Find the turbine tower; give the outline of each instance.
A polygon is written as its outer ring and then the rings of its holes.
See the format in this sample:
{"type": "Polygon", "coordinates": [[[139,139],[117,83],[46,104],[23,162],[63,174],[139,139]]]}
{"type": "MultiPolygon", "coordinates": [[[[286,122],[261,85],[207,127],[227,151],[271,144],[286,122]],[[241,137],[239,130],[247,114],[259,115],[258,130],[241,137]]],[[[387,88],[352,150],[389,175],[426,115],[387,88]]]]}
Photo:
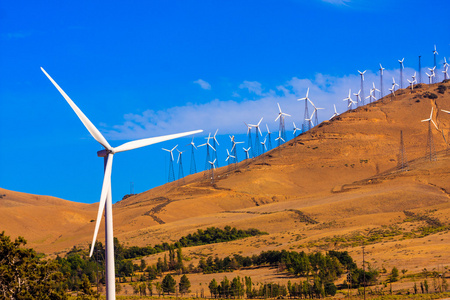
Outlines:
{"type": "Polygon", "coordinates": [[[217,132],[218,134],[218,128],[212,138],[213,140],[213,148],[215,149],[213,154],[213,158],[217,161],[217,167],[219,167],[219,163],[217,155],[217,148],[218,150],[217,146],[220,145],[216,138],[217,132]]]}
{"type": "Polygon", "coordinates": [[[277,121],[278,119],[280,120],[279,125],[279,131],[284,142],[286,139],[285,128],[285,124],[284,117],[287,116],[291,117],[290,116],[289,114],[283,113],[280,107],[279,103],[277,103],[279,109],[279,113],[276,119],[274,120],[277,121]]]}
{"type": "Polygon", "coordinates": [[[433,124],[438,131],[438,128],[436,124],[433,120],[432,118],[433,114],[433,106],[429,118],[421,121],[422,122],[428,122],[429,127],[428,128],[427,147],[427,151],[426,156],[428,156],[430,160],[431,161],[436,160],[436,153],[433,138],[431,127],[431,123],[433,123],[433,124]]]}
{"type": "MultiPolygon", "coordinates": [[[[433,56],[434,54],[434,64],[433,73],[435,68],[436,69],[437,64],[437,60],[436,57],[438,54],[437,50],[436,49],[436,45],[434,45],[433,56]]],[[[438,81],[436,77],[436,75],[433,76],[436,78],[433,78],[433,83],[436,83],[438,81]]]]}
{"type": "Polygon", "coordinates": [[[237,142],[236,143],[235,138],[234,136],[230,136],[231,141],[232,145],[231,152],[233,154],[234,158],[234,163],[236,164],[238,162],[237,149],[236,145],[239,144],[245,143],[243,142],[237,142]]]}
{"type": "Polygon", "coordinates": [[[281,135],[281,133],[279,130],[279,134],[278,137],[274,140],[278,141],[278,146],[280,151],[281,151],[281,147],[280,147],[283,141],[284,144],[285,141],[281,135]]]}
{"type": "MultiPolygon", "coordinates": [[[[361,90],[359,90],[358,93],[353,93],[354,96],[356,96],[356,103],[357,103],[361,102],[360,98],[360,94],[361,90]]],[[[351,102],[351,99],[350,100],[351,102]]]]}
{"type": "Polygon", "coordinates": [[[259,156],[260,154],[260,148],[259,146],[260,144],[258,132],[262,137],[262,133],[260,129],[260,125],[263,119],[262,117],[259,122],[255,125],[251,124],[247,124],[250,126],[255,128],[255,142],[254,147],[257,149],[253,151],[254,157],[259,156]]]}
{"type": "Polygon", "coordinates": [[[403,133],[401,130],[400,135],[400,148],[398,158],[398,168],[402,171],[408,171],[408,164],[407,162],[405,150],[403,138],[403,133]]]}
{"type": "Polygon", "coordinates": [[[211,183],[213,186],[214,182],[214,171],[216,167],[215,168],[215,164],[216,160],[211,161],[213,162],[209,161],[208,162],[210,165],[210,173],[211,183]]]}
{"type": "Polygon", "coordinates": [[[267,124],[266,123],[267,133],[267,138],[268,138],[267,142],[268,150],[271,150],[272,148],[271,137],[271,133],[267,124]]]}
{"type": "Polygon", "coordinates": [[[444,73],[444,80],[447,80],[448,78],[448,66],[449,64],[447,62],[445,57],[444,56],[444,61],[443,65],[444,69],[442,72],[444,73]]]}
{"type": "Polygon", "coordinates": [[[177,149],[176,149],[178,152],[178,157],[177,162],[179,166],[178,175],[179,185],[184,184],[185,182],[184,178],[184,174],[182,162],[182,153],[185,151],[181,151],[177,149]]]}
{"type": "Polygon", "coordinates": [[[403,63],[404,61],[404,57],[402,60],[398,60],[398,61],[400,64],[400,89],[403,89],[403,71],[404,67],[403,63]]]}
{"type": "MultiPolygon", "coordinates": [[[[244,122],[244,123],[247,127],[247,145],[249,149],[252,149],[253,148],[251,132],[252,128],[253,127],[248,124],[244,122]]],[[[253,149],[252,151],[252,157],[254,157],[255,156],[254,151],[253,149]]]]}
{"type": "Polygon", "coordinates": [[[228,149],[226,149],[227,155],[227,157],[225,161],[228,162],[228,167],[229,171],[231,168],[231,164],[232,164],[235,162],[233,161],[236,157],[229,153],[228,149]]]}
{"type": "Polygon", "coordinates": [[[380,70],[379,68],[380,72],[380,94],[381,94],[380,98],[384,97],[383,86],[383,70],[386,69],[382,67],[381,62],[380,65],[380,70]]]}
{"type": "Polygon", "coordinates": [[[426,72],[425,72],[428,77],[429,81],[429,84],[432,84],[432,80],[434,75],[435,74],[431,72],[431,74],[429,74],[426,72]]]}
{"type": "MultiPolygon", "coordinates": [[[[352,109],[351,108],[353,101],[351,98],[351,89],[349,89],[349,93],[347,97],[348,98],[344,98],[343,101],[347,101],[348,107],[348,109],[352,109]]],[[[358,93],[359,95],[359,92],[358,93]]]]}
{"type": "Polygon", "coordinates": [[[202,130],[188,132],[163,136],[132,141],[123,144],[117,147],[111,147],[109,143],[93,124],[41,66],[41,69],[47,77],[58,90],[77,115],[86,128],[95,140],[101,144],[105,149],[97,153],[97,155],[104,158],[104,175],[98,213],[90,252],[90,257],[92,257],[102,216],[103,210],[105,210],[105,247],[106,281],[106,296],[107,300],[115,300],[115,275],[114,252],[113,222],[112,207],[111,178],[113,158],[114,154],[143,147],[153,144],[201,132],[202,130]]]}
{"type": "Polygon", "coordinates": [[[175,146],[175,147],[170,150],[163,148],[161,149],[168,152],[169,152],[170,157],[169,158],[169,169],[168,182],[171,182],[175,180],[174,169],[173,163],[174,161],[173,152],[177,147],[178,145],[175,146]]]}
{"type": "Polygon", "coordinates": [[[419,54],[419,71],[418,69],[419,75],[419,83],[422,83],[421,66],[421,57],[419,54]]]}
{"type": "Polygon", "coordinates": [[[249,152],[251,148],[250,147],[246,149],[244,147],[243,149],[246,155],[246,159],[249,159],[250,158],[249,153],[249,152]]]}
{"type": "Polygon", "coordinates": [[[373,81],[373,89],[372,87],[371,91],[373,95],[373,99],[376,100],[375,94],[375,90],[376,91],[380,92],[380,90],[379,90],[375,87],[375,83],[373,81]]]}
{"type": "Polygon", "coordinates": [[[364,75],[366,71],[365,69],[363,72],[362,72],[358,70],[359,74],[361,77],[361,94],[362,104],[364,107],[364,85],[363,87],[364,79],[364,75]]]}
{"type": "Polygon", "coordinates": [[[215,150],[215,149],[209,142],[211,138],[211,134],[209,133],[206,143],[198,146],[199,147],[206,146],[206,157],[205,166],[205,170],[208,170],[209,168],[210,154],[209,149],[211,148],[214,152],[215,150]]]}
{"type": "Polygon", "coordinates": [[[302,125],[302,132],[304,132],[311,129],[309,126],[310,126],[309,121],[307,125],[306,122],[308,121],[305,121],[309,118],[308,103],[306,103],[310,100],[309,97],[309,87],[308,87],[306,95],[304,98],[297,99],[297,101],[301,101],[304,100],[305,102],[304,119],[304,121],[302,125]]]}
{"type": "Polygon", "coordinates": [[[194,137],[193,135],[191,143],[189,144],[191,147],[191,153],[190,170],[190,175],[197,173],[195,157],[194,149],[197,149],[194,142],[194,137]]]}
{"type": "Polygon", "coordinates": [[[317,111],[321,109],[325,109],[323,108],[317,108],[311,100],[309,100],[309,101],[313,107],[314,108],[313,112],[311,116],[311,121],[312,119],[313,114],[315,117],[315,124],[318,125],[319,121],[318,123],[318,118],[317,111]]]}

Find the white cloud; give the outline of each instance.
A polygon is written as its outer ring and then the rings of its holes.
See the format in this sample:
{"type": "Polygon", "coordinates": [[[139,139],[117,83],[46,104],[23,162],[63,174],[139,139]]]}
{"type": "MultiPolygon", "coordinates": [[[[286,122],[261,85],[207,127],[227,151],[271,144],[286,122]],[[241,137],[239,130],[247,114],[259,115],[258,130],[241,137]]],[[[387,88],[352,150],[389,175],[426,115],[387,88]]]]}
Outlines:
{"type": "Polygon", "coordinates": [[[262,95],[262,84],[256,81],[245,81],[238,87],[241,89],[247,89],[250,93],[254,93],[257,95],[262,95]]]}
{"type": "Polygon", "coordinates": [[[194,81],[194,83],[198,84],[201,88],[207,90],[211,90],[211,85],[207,82],[201,79],[197,79],[199,80],[194,81]]]}
{"type": "MultiPolygon", "coordinates": [[[[303,123],[304,111],[304,103],[296,100],[305,96],[308,87],[310,88],[309,96],[316,106],[326,109],[319,111],[319,121],[327,120],[334,112],[333,105],[336,105],[338,112],[341,113],[347,110],[347,102],[342,100],[347,97],[350,88],[352,92],[352,99],[356,100],[354,95],[360,88],[360,77],[356,70],[353,74],[337,77],[319,73],[312,79],[299,78],[295,77],[288,81],[278,85],[265,94],[261,83],[245,81],[239,87],[257,95],[256,99],[252,100],[237,98],[235,93],[230,90],[230,100],[223,100],[215,99],[205,104],[188,104],[157,111],[149,109],[140,114],[130,113],[124,116],[125,122],[106,131],[108,138],[123,140],[142,138],[192,130],[202,129],[206,132],[213,132],[219,127],[221,134],[234,134],[245,133],[246,129],[243,122],[254,123],[263,117],[263,129],[268,124],[272,131],[276,131],[278,124],[274,122],[278,112],[277,102],[279,103],[283,111],[293,116],[286,119],[286,129],[291,131],[293,120],[299,127],[303,123]]],[[[365,74],[364,95],[368,97],[373,81],[380,90],[380,79],[378,74],[368,70],[365,74]]],[[[383,79],[384,95],[388,95],[388,90],[391,86],[393,75],[399,83],[399,69],[395,70],[385,70],[383,79]]],[[[403,88],[407,87],[407,78],[411,78],[415,70],[410,68],[404,68],[403,88]]],[[[308,114],[312,113],[311,106],[308,114]]]]}

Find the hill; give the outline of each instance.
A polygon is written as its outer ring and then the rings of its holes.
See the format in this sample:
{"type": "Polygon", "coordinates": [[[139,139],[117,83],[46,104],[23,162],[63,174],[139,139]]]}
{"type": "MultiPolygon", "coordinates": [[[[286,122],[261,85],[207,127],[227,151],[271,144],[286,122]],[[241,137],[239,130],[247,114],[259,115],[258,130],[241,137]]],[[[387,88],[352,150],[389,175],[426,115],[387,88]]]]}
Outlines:
{"type": "MultiPolygon", "coordinates": [[[[268,232],[268,236],[258,237],[222,244],[193,247],[184,251],[194,264],[202,256],[214,253],[221,257],[235,253],[249,255],[271,249],[295,249],[308,251],[336,249],[348,250],[357,260],[361,259],[361,240],[372,245],[367,248],[371,263],[379,267],[398,265],[410,270],[431,269],[446,262],[444,258],[450,254],[448,241],[449,179],[450,156],[446,155],[450,115],[443,113],[440,109],[450,109],[450,83],[418,86],[412,92],[408,89],[397,91],[395,98],[389,95],[378,101],[345,113],[320,125],[253,160],[246,160],[232,167],[225,166],[214,171],[215,180],[212,185],[208,171],[185,177],[185,183],[174,182],[125,199],[115,204],[113,209],[115,236],[128,245],[152,245],[163,242],[171,242],[200,228],[232,226],[244,229],[252,227],[268,232]],[[429,117],[433,107],[433,118],[440,130],[432,129],[432,137],[438,154],[436,162],[425,158],[428,138],[428,124],[420,121],[429,117]],[[398,171],[401,130],[403,135],[408,171],[398,171]]],[[[74,245],[87,246],[92,236],[97,205],[85,205],[43,196],[34,196],[0,190],[0,194],[5,194],[0,210],[3,226],[9,235],[24,235],[37,250],[47,253],[66,251],[74,245]]],[[[105,236],[100,229],[100,241],[105,236]]],[[[157,256],[147,259],[152,263],[157,256]]]]}

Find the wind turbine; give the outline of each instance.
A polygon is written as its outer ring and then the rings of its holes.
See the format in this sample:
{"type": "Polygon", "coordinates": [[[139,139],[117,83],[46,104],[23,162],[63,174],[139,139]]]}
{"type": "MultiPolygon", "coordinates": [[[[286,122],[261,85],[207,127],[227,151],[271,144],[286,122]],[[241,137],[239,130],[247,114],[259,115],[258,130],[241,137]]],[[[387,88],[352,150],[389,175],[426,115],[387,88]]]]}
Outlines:
{"type": "Polygon", "coordinates": [[[175,146],[175,147],[170,150],[163,148],[161,149],[170,153],[169,164],[169,169],[168,182],[171,182],[175,180],[174,169],[173,163],[174,161],[173,151],[177,148],[178,145],[175,146]]]}
{"type": "Polygon", "coordinates": [[[211,179],[211,184],[214,184],[214,169],[216,168],[215,165],[216,159],[213,160],[215,161],[210,162],[212,161],[208,161],[209,165],[210,163],[211,179]]]}
{"type": "Polygon", "coordinates": [[[247,124],[250,126],[255,128],[255,142],[256,154],[254,150],[254,157],[259,156],[260,154],[259,144],[260,144],[258,132],[262,137],[262,131],[261,133],[260,127],[259,127],[263,119],[262,117],[259,122],[255,125],[251,124],[247,124]]]}
{"type": "Polygon", "coordinates": [[[375,102],[376,99],[373,95],[372,90],[370,90],[369,96],[366,97],[367,100],[369,97],[369,101],[371,104],[373,99],[375,102]]]}
{"type": "Polygon", "coordinates": [[[428,68],[431,74],[429,76],[427,73],[426,73],[429,77],[429,79],[432,79],[432,83],[435,83],[436,81],[436,74],[435,72],[436,66],[432,68],[428,68]],[[431,78],[430,76],[431,75],[431,78]]]}
{"type": "Polygon", "coordinates": [[[361,89],[360,87],[361,93],[362,105],[364,105],[364,89],[363,85],[364,79],[364,75],[366,71],[365,69],[363,72],[362,72],[358,70],[359,74],[361,77],[361,89]]]}
{"type": "MultiPolygon", "coordinates": [[[[306,95],[304,98],[297,99],[297,101],[301,101],[304,100],[305,102],[304,119],[304,123],[301,125],[305,128],[301,128],[303,129],[302,132],[305,132],[306,130],[306,121],[309,116],[308,107],[308,106],[307,102],[310,101],[309,96],[309,87],[308,87],[306,95]]],[[[308,130],[310,129],[312,128],[308,128],[308,130]]]]}
{"type": "Polygon", "coordinates": [[[235,159],[236,157],[229,153],[228,149],[226,149],[227,155],[227,157],[225,161],[228,162],[228,166],[230,166],[233,162],[232,160],[235,159]],[[230,158],[232,159],[231,161],[230,158]]]}
{"type": "MultiPolygon", "coordinates": [[[[433,72],[434,74],[434,69],[435,69],[437,65],[436,61],[436,57],[438,54],[437,50],[436,49],[436,45],[434,45],[433,56],[434,54],[434,65],[433,72]]],[[[437,78],[434,78],[434,83],[437,82],[437,78]]]]}
{"type": "Polygon", "coordinates": [[[198,146],[199,147],[206,146],[206,155],[205,170],[209,169],[208,168],[208,164],[210,160],[210,155],[209,148],[211,148],[214,152],[215,150],[215,149],[209,142],[211,138],[211,133],[209,133],[207,140],[207,142],[203,144],[198,146]]]}
{"type": "Polygon", "coordinates": [[[404,61],[404,57],[402,60],[398,60],[398,61],[400,64],[400,89],[403,89],[403,71],[404,67],[403,63],[404,61]]]}
{"type": "Polygon", "coordinates": [[[234,158],[234,162],[236,163],[238,162],[237,149],[236,145],[239,144],[245,143],[243,142],[237,142],[236,143],[235,138],[234,136],[230,136],[231,142],[232,144],[231,153],[233,153],[234,158]]]}
{"type": "Polygon", "coordinates": [[[317,108],[311,100],[308,101],[312,104],[312,105],[314,108],[311,118],[312,120],[312,116],[315,115],[315,122],[317,126],[318,124],[318,118],[317,111],[320,109],[325,109],[323,108],[317,108]]]}
{"type": "Polygon", "coordinates": [[[412,77],[414,83],[417,83],[416,76],[416,71],[412,77]]]}
{"type": "Polygon", "coordinates": [[[295,122],[293,122],[293,133],[294,137],[296,137],[296,133],[298,129],[299,130],[300,129],[296,127],[295,122]]]}
{"type": "MultiPolygon", "coordinates": [[[[274,140],[278,141],[278,147],[282,146],[280,145],[282,144],[281,142],[282,140],[284,144],[285,141],[281,135],[281,133],[279,130],[279,134],[278,137],[274,140]]],[[[309,118],[308,121],[310,121],[309,118]]],[[[280,149],[282,148],[278,148],[280,149]]]]}
{"type": "Polygon", "coordinates": [[[214,152],[213,156],[217,162],[217,167],[219,167],[219,164],[217,154],[217,145],[220,145],[216,138],[217,132],[218,134],[218,128],[212,138],[213,142],[213,148],[215,149],[214,152]]]}
{"type": "Polygon", "coordinates": [[[373,97],[375,101],[376,100],[375,95],[375,91],[381,92],[379,91],[381,90],[379,90],[375,87],[375,83],[373,81],[373,89],[372,87],[371,92],[373,93],[373,97]]]}
{"type": "Polygon", "coordinates": [[[353,93],[354,96],[356,96],[356,101],[357,103],[361,102],[360,98],[360,94],[361,90],[359,90],[358,93],[353,93]]]}
{"type": "Polygon", "coordinates": [[[104,158],[104,176],[97,218],[90,253],[90,257],[92,257],[99,228],[102,216],[103,210],[105,210],[105,240],[106,288],[106,298],[109,300],[115,300],[115,276],[114,253],[113,221],[112,208],[112,195],[111,182],[112,166],[114,154],[139,148],[169,140],[202,132],[202,130],[193,131],[157,137],[142,139],[128,142],[116,147],[112,147],[104,137],[93,124],[60,87],[41,66],[43,72],[65,99],[94,139],[102,145],[105,149],[97,152],[97,155],[104,158]]]}
{"type": "MultiPolygon", "coordinates": [[[[252,126],[244,122],[244,123],[247,127],[247,139],[248,137],[247,145],[249,148],[249,149],[253,148],[252,139],[251,134],[252,126]]],[[[254,151],[253,149],[252,152],[252,156],[255,156],[254,151]]]]}
{"type": "Polygon", "coordinates": [[[351,98],[351,89],[349,89],[349,93],[347,97],[348,98],[344,98],[343,101],[347,101],[348,105],[348,108],[350,108],[353,102],[353,100],[351,98]]]}
{"type": "Polygon", "coordinates": [[[429,80],[429,84],[432,84],[432,78],[434,77],[434,73],[429,74],[426,72],[425,72],[428,77],[429,80]]]}
{"type": "Polygon", "coordinates": [[[190,169],[190,173],[191,175],[196,173],[197,172],[195,158],[194,149],[197,149],[194,142],[194,137],[193,135],[192,140],[190,144],[187,144],[191,146],[191,156],[190,169]]]}
{"type": "Polygon", "coordinates": [[[277,103],[279,109],[279,113],[276,119],[275,120],[276,122],[279,118],[280,119],[279,130],[284,141],[286,137],[285,134],[285,125],[284,118],[285,116],[289,116],[290,117],[291,115],[284,113],[282,111],[280,107],[279,103],[277,103]]]}
{"type": "Polygon", "coordinates": [[[263,153],[264,155],[265,151],[267,151],[266,142],[266,137],[262,143],[261,141],[262,151],[263,149],[263,153]]]}
{"type": "Polygon", "coordinates": [[[384,96],[383,91],[383,70],[386,69],[382,67],[381,63],[380,62],[380,70],[379,68],[380,72],[380,91],[381,97],[379,98],[382,98],[384,96]]]}
{"type": "Polygon", "coordinates": [[[251,158],[249,156],[249,152],[251,148],[250,147],[246,149],[244,147],[243,149],[246,154],[246,159],[247,159],[251,158]]]}
{"type": "Polygon", "coordinates": [[[336,109],[336,107],[334,104],[334,113],[329,120],[333,119],[334,117],[339,116],[339,114],[336,109]]]}
{"type": "Polygon", "coordinates": [[[271,137],[271,133],[267,124],[266,125],[267,130],[268,146],[268,150],[271,150],[272,148],[271,137]]]}
{"type": "Polygon", "coordinates": [[[438,131],[438,128],[436,124],[433,120],[432,118],[433,114],[433,106],[431,110],[430,116],[429,118],[421,121],[422,122],[428,122],[429,127],[428,128],[428,133],[427,148],[429,152],[429,155],[430,161],[435,159],[435,154],[436,156],[434,145],[432,133],[431,128],[431,123],[433,123],[433,124],[438,131]]]}
{"type": "Polygon", "coordinates": [[[183,183],[184,183],[184,174],[182,162],[182,153],[185,151],[181,151],[177,149],[176,150],[178,151],[178,155],[177,164],[179,165],[178,176],[178,180],[183,183]]]}
{"type": "Polygon", "coordinates": [[[442,71],[444,74],[444,80],[447,80],[448,78],[448,67],[447,65],[443,71],[442,71]]]}
{"type": "Polygon", "coordinates": [[[395,82],[395,78],[393,77],[392,76],[393,81],[392,86],[394,92],[395,90],[395,86],[400,86],[395,82]]]}

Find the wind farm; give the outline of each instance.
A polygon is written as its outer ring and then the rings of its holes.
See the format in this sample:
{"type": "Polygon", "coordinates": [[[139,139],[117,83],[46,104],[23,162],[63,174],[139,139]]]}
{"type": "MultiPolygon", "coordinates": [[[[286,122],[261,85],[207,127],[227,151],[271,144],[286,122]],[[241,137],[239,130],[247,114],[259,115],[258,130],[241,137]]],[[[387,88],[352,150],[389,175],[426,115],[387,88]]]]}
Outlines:
{"type": "Polygon", "coordinates": [[[450,185],[450,84],[447,59],[450,52],[443,18],[415,27],[414,38],[394,33],[395,24],[410,24],[412,12],[431,13],[447,5],[410,3],[406,8],[399,4],[367,3],[365,7],[353,0],[267,3],[234,3],[201,5],[197,3],[131,3],[126,6],[101,1],[90,6],[62,3],[60,7],[22,6],[7,2],[0,34],[5,52],[1,77],[0,160],[0,296],[6,299],[270,299],[443,299],[450,298],[450,185]],[[382,32],[384,41],[362,48],[363,36],[372,40],[382,32]],[[376,15],[377,29],[361,25],[376,15]]]}

